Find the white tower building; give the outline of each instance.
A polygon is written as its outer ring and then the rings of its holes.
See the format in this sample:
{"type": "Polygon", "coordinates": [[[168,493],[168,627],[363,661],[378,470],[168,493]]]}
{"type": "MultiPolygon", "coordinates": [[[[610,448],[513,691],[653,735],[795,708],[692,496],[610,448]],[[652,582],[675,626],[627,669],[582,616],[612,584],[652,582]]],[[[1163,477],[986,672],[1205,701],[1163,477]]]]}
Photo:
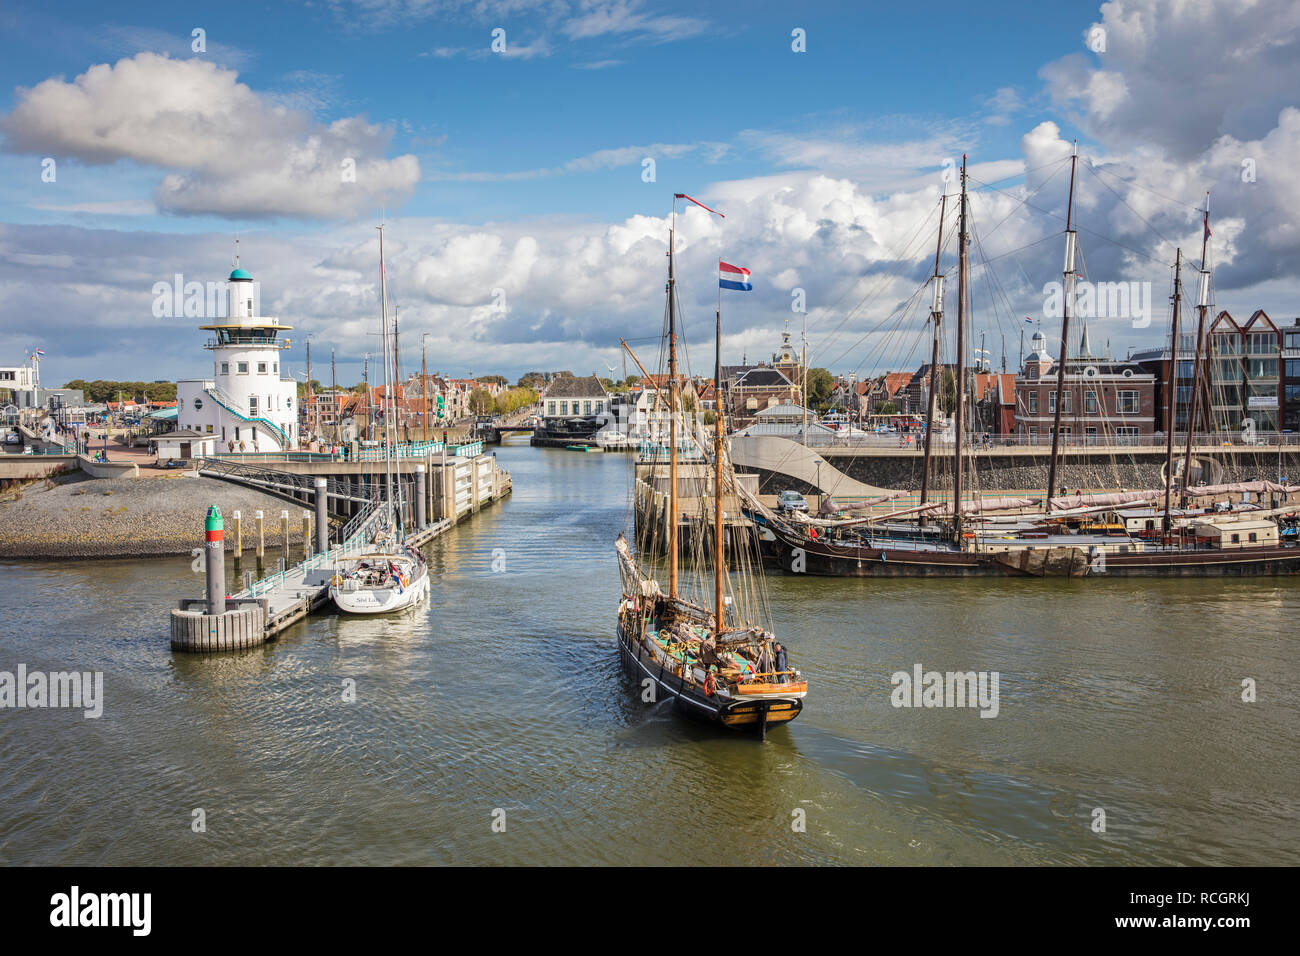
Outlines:
{"type": "Polygon", "coordinates": [[[213,378],[177,382],[178,412],[177,429],[212,434],[217,440],[217,451],[271,452],[290,450],[298,444],[299,434],[295,380],[281,377],[279,353],[289,347],[288,339],[277,339],[278,334],[292,329],[274,317],[256,316],[255,284],[250,273],[238,267],[230,274],[227,286],[227,318],[199,328],[215,333],[204,346],[213,352],[213,378]]]}

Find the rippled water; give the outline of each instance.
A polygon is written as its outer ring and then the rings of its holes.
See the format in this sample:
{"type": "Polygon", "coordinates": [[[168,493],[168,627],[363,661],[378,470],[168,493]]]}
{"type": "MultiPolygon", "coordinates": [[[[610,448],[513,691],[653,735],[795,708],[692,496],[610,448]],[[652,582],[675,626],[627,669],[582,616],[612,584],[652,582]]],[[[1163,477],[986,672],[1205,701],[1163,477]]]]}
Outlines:
{"type": "Polygon", "coordinates": [[[180,596],[202,596],[202,582],[185,559],[0,565],[0,670],[103,670],[106,702],[101,719],[85,720],[78,711],[0,710],[0,862],[117,864],[398,863],[1300,863],[1300,694],[1297,581],[835,581],[782,577],[770,581],[778,629],[813,682],[804,715],[760,744],[642,705],[618,667],[612,628],[619,583],[610,543],[625,522],[628,472],[625,458],[507,445],[498,454],[515,479],[515,495],[429,545],[434,584],[430,606],[379,621],[318,614],[260,650],[214,657],[173,655],[167,645],[166,610],[180,596]],[[982,720],[974,710],[894,709],[889,675],[919,663],[928,669],[1000,672],[1000,716],[982,720]],[[1242,679],[1258,681],[1258,703],[1240,702],[1242,679]],[[206,810],[207,833],[190,829],[195,807],[206,810]],[[1106,833],[1090,830],[1094,807],[1106,811],[1106,833]],[[806,811],[806,832],[791,831],[794,809],[806,811]],[[341,699],[346,679],[356,681],[356,703],[341,699]],[[505,833],[491,829],[496,809],[505,810],[505,833]]]}

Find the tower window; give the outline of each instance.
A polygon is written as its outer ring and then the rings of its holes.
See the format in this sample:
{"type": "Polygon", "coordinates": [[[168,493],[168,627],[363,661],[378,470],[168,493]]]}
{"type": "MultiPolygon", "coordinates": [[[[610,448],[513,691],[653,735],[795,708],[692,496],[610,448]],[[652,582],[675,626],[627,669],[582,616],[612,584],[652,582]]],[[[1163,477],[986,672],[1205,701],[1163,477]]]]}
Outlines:
{"type": "Polygon", "coordinates": [[[223,375],[229,375],[229,362],[222,362],[220,366],[220,373],[223,375]]]}
{"type": "Polygon", "coordinates": [[[247,374],[249,369],[248,362],[238,362],[237,365],[237,374],[247,374]]]}

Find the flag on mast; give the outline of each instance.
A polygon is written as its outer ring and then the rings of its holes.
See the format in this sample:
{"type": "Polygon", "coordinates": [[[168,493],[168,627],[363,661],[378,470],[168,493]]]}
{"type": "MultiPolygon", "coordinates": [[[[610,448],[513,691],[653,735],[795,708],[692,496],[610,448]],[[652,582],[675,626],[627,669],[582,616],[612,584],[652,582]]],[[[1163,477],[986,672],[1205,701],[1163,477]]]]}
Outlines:
{"type": "Polygon", "coordinates": [[[752,291],[751,274],[749,270],[719,260],[719,288],[737,291],[752,291]]]}

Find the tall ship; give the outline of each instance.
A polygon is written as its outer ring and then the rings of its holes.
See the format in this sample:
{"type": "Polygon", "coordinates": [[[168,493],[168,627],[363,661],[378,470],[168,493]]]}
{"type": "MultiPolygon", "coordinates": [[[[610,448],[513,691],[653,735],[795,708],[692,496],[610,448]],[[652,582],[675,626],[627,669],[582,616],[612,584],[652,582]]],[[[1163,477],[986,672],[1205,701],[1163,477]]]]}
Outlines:
{"type": "MultiPolygon", "coordinates": [[[[940,267],[947,196],[941,197],[934,269],[930,279],[930,356],[919,495],[914,503],[892,504],[906,492],[893,491],[847,506],[829,499],[813,514],[774,510],[748,494],[745,511],[759,527],[766,557],[786,572],[853,577],[906,576],[1163,576],[1292,574],[1300,570],[1298,491],[1281,474],[1281,443],[1278,449],[1278,479],[1216,480],[1219,468],[1204,436],[1196,449],[1197,426],[1211,420],[1207,366],[1219,357],[1209,352],[1205,327],[1211,300],[1209,201],[1206,197],[1197,284],[1197,318],[1195,335],[1180,334],[1183,258],[1179,249],[1174,266],[1169,352],[1171,365],[1180,366],[1182,347],[1193,352],[1184,441],[1178,442],[1174,426],[1177,389],[1171,397],[1159,487],[1068,491],[1062,484],[1064,414],[1072,397],[1105,413],[1104,369],[1089,361],[1085,324],[1079,362],[1066,356],[1078,273],[1074,203],[1077,145],[1069,158],[1070,184],[1066,210],[1060,360],[1054,363],[1043,353],[1047,408],[1050,442],[1045,493],[980,491],[967,376],[970,352],[970,237],[966,160],[963,156],[958,211],[956,359],[946,372],[942,361],[945,275],[940,267]],[[956,394],[950,428],[951,456],[940,455],[935,401],[946,385],[956,394]],[[937,490],[938,476],[947,456],[949,488],[937,490]]],[[[1087,434],[1083,449],[1106,441],[1121,456],[1132,431],[1123,415],[1103,424],[1106,435],[1087,434]]]]}
{"type": "MultiPolygon", "coordinates": [[[[689,197],[677,194],[670,219],[665,335],[667,363],[669,438],[666,449],[652,451],[654,462],[666,457],[668,497],[665,542],[652,541],[658,530],[649,524],[639,527],[635,547],[622,532],[614,543],[623,588],[616,621],[620,657],[643,700],[672,701],[680,713],[732,729],[754,731],[763,740],[770,724],[788,723],[800,714],[809,687],[806,678],[788,663],[788,653],[766,621],[769,611],[760,557],[742,547],[727,549],[724,497],[739,492],[735,472],[727,454],[723,408],[718,404],[711,442],[697,423],[685,428],[680,399],[678,359],[678,309],[675,267],[676,199],[689,197]],[[692,481],[711,501],[711,518],[697,548],[684,549],[679,537],[679,503],[685,478],[679,465],[683,447],[691,448],[692,481]],[[662,585],[655,573],[666,563],[666,583],[662,585]],[[655,561],[662,545],[663,562],[655,561]]],[[[715,337],[715,376],[720,373],[721,327],[721,283],[715,337]]]]}
{"type": "Polygon", "coordinates": [[[375,504],[381,513],[371,545],[357,554],[344,559],[336,566],[329,593],[336,607],[344,613],[370,615],[393,612],[417,605],[429,597],[430,584],[426,560],[418,548],[407,545],[402,520],[401,483],[396,472],[393,453],[397,440],[392,382],[396,381],[396,346],[390,347],[386,274],[384,263],[383,226],[379,230],[381,335],[383,358],[384,479],[381,485],[383,497],[375,504]]]}

